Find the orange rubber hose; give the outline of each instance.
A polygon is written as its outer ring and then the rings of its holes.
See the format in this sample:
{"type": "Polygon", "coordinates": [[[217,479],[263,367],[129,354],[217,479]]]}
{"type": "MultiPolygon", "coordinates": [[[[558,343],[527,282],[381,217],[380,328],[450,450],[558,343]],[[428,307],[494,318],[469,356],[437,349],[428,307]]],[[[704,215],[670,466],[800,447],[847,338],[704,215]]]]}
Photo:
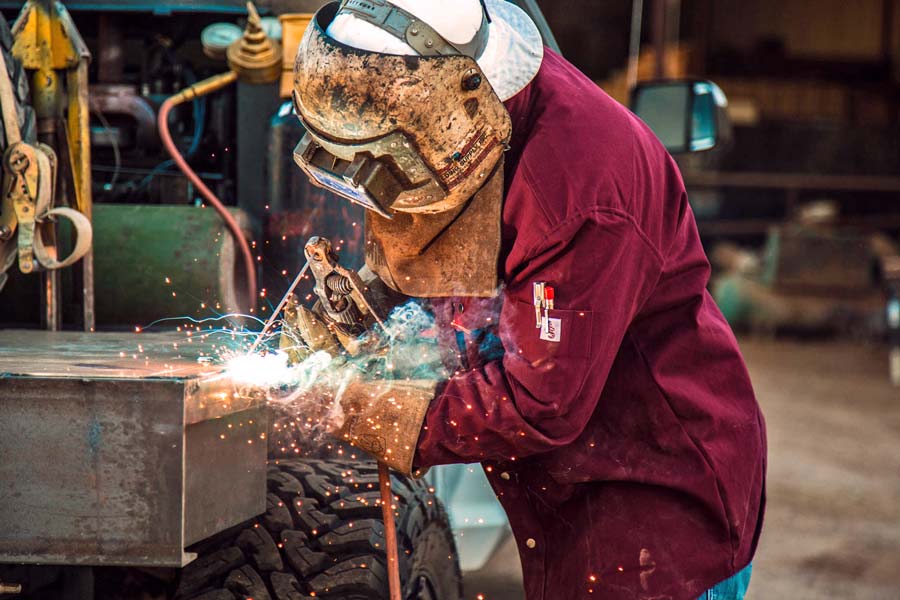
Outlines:
{"type": "MultiPolygon", "coordinates": [[[[202,94],[195,93],[187,94],[187,90],[202,89],[200,83],[165,100],[160,109],[158,119],[158,130],[164,146],[173,160],[179,168],[197,189],[201,195],[219,214],[229,230],[241,252],[247,273],[248,309],[252,314],[256,305],[257,285],[256,268],[250,246],[236,220],[223,204],[188,164],[176,147],[170,133],[168,125],[168,117],[172,108],[191,98],[202,94]]],[[[218,88],[209,88],[207,92],[218,88]]],[[[233,80],[228,81],[222,79],[226,84],[233,80]]]]}
{"type": "Polygon", "coordinates": [[[393,503],[389,470],[386,464],[379,461],[378,466],[379,484],[384,525],[390,600],[402,600],[402,594],[400,580],[398,545],[395,520],[392,507],[393,503]]]}

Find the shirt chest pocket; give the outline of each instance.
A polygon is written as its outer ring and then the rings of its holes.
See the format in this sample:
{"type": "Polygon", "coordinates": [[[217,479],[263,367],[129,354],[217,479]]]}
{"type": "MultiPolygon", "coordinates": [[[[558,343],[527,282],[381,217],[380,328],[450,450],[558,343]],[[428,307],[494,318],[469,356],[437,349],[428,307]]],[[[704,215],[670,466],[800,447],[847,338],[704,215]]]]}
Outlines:
{"type": "Polygon", "coordinates": [[[505,303],[503,311],[508,312],[502,320],[501,337],[507,352],[506,368],[536,396],[552,396],[563,390],[579,389],[584,380],[591,358],[594,314],[590,311],[557,309],[539,312],[544,322],[542,327],[537,327],[539,315],[532,304],[516,300],[505,303]]]}
{"type": "Polygon", "coordinates": [[[556,309],[546,311],[542,308],[538,313],[532,304],[516,300],[508,303],[504,307],[504,311],[509,310],[508,318],[502,319],[501,337],[506,345],[508,352],[513,352],[532,363],[557,358],[586,358],[590,355],[593,312],[587,311],[556,309]]]}

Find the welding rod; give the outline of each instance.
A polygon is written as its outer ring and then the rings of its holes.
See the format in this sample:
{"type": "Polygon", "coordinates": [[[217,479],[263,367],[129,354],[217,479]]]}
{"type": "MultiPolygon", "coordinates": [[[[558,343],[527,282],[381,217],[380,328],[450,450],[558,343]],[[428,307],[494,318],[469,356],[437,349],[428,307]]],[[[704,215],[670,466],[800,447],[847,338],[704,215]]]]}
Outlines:
{"type": "Polygon", "coordinates": [[[298,274],[292,284],[283,297],[275,310],[266,323],[248,352],[248,354],[252,354],[259,346],[263,340],[265,335],[274,323],[303,277],[310,267],[310,262],[307,260],[304,266],[298,274]]]}
{"type": "Polygon", "coordinates": [[[402,593],[399,570],[399,557],[396,527],[393,511],[393,496],[391,488],[390,473],[387,465],[379,460],[378,469],[380,494],[384,527],[389,589],[389,600],[402,600],[402,593]]]}

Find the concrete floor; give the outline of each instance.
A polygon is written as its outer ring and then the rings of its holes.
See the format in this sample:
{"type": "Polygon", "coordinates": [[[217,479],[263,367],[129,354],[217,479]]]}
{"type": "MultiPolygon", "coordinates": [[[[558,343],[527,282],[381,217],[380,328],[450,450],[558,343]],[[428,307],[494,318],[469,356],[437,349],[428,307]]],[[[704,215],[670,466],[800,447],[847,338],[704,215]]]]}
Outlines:
{"type": "MultiPolygon", "coordinates": [[[[886,353],[883,348],[846,343],[804,343],[745,339],[741,344],[768,424],[769,448],[768,505],[765,528],[756,559],[748,600],[895,600],[900,599],[900,389],[889,386],[886,379],[886,353]]],[[[482,571],[466,574],[466,599],[522,600],[521,573],[515,546],[509,540],[482,571]]]]}

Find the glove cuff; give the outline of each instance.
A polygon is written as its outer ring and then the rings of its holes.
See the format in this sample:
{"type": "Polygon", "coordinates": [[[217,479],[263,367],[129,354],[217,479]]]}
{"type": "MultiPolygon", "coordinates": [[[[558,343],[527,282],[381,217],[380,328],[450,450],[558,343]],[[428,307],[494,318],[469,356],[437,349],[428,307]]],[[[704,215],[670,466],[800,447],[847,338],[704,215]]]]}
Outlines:
{"type": "Polygon", "coordinates": [[[407,476],[412,475],[413,463],[420,434],[430,402],[434,397],[437,381],[411,381],[350,382],[339,401],[344,412],[343,425],[334,433],[337,437],[370,454],[396,471],[407,476]]]}

